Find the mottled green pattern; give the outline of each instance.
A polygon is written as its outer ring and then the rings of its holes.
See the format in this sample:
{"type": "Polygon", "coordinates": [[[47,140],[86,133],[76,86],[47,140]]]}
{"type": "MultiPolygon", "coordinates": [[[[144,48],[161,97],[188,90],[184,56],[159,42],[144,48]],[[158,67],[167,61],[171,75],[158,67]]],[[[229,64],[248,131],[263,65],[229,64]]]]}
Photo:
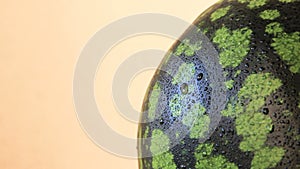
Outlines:
{"type": "Polygon", "coordinates": [[[222,111],[222,115],[227,116],[236,117],[244,111],[247,112],[253,112],[258,111],[261,106],[263,106],[265,97],[269,96],[272,93],[282,85],[281,81],[279,79],[275,79],[268,73],[261,73],[259,74],[255,74],[249,75],[245,81],[243,86],[238,93],[238,99],[239,100],[235,101],[232,99],[228,102],[227,108],[222,111]],[[246,111],[243,107],[242,103],[247,102],[248,99],[250,101],[246,107],[246,111]]]}
{"type": "Polygon", "coordinates": [[[281,81],[279,79],[275,79],[270,73],[262,73],[258,74],[253,74],[248,76],[245,81],[243,86],[238,93],[238,97],[243,103],[247,99],[251,100],[251,101],[248,105],[246,110],[249,112],[250,111],[258,111],[261,106],[263,106],[264,103],[260,102],[262,101],[264,102],[264,98],[268,96],[276,90],[282,85],[281,81]]]}
{"type": "Polygon", "coordinates": [[[261,106],[263,106],[264,102],[264,98],[268,96],[272,93],[282,85],[281,81],[279,79],[275,79],[268,73],[262,73],[258,74],[253,74],[248,76],[245,81],[243,86],[238,93],[238,100],[234,102],[232,98],[227,106],[227,108],[222,111],[222,115],[226,116],[237,117],[243,112],[253,112],[258,111],[261,106]],[[247,106],[242,106],[242,102],[243,103],[248,100],[250,100],[250,101],[247,106]],[[246,110],[245,108],[241,107],[246,107],[246,110]]]}
{"type": "Polygon", "coordinates": [[[239,65],[248,53],[250,49],[249,45],[252,32],[252,30],[248,28],[236,29],[238,30],[231,31],[227,28],[226,27],[222,27],[216,31],[215,36],[212,41],[217,44],[221,51],[219,55],[220,55],[220,63],[224,69],[225,68],[231,66],[231,67],[235,67],[239,65]],[[240,46],[238,47],[235,46],[240,46]]]}
{"type": "Polygon", "coordinates": [[[174,53],[175,55],[180,56],[181,54],[185,54],[187,56],[193,56],[195,52],[196,51],[201,49],[201,45],[202,43],[203,42],[199,41],[194,44],[191,44],[189,39],[186,39],[182,41],[176,49],[174,53]]]}
{"type": "Polygon", "coordinates": [[[280,80],[275,78],[269,73],[260,73],[256,74],[252,74],[250,75],[246,78],[242,88],[241,89],[238,93],[240,93],[237,95],[241,98],[249,98],[254,99],[259,97],[263,97],[267,96],[277,89],[281,84],[280,80]]]}
{"type": "Polygon", "coordinates": [[[277,10],[266,10],[260,13],[260,17],[265,20],[274,20],[274,19],[279,17],[280,16],[280,12],[277,10]]]}
{"type": "Polygon", "coordinates": [[[192,63],[182,63],[179,68],[177,72],[173,78],[172,80],[172,84],[176,84],[180,83],[187,82],[194,76],[195,70],[195,65],[192,63]]]}
{"type": "MultiPolygon", "coordinates": [[[[238,91],[238,100],[234,101],[232,98],[229,102],[226,109],[222,111],[222,115],[236,118],[236,126],[237,134],[242,136],[243,138],[239,146],[241,150],[245,152],[250,151],[254,152],[256,160],[257,161],[252,163],[252,168],[257,168],[256,162],[260,160],[260,158],[266,157],[267,155],[271,158],[268,160],[275,164],[280,161],[282,155],[270,154],[264,154],[264,151],[259,151],[264,148],[268,148],[265,144],[268,135],[273,127],[272,121],[270,117],[262,114],[259,110],[264,105],[265,101],[264,99],[272,93],[276,91],[282,84],[280,80],[275,78],[269,73],[259,73],[250,75],[246,78],[242,88],[238,91]],[[248,105],[241,105],[246,102],[249,101],[248,105]]],[[[270,165],[267,159],[265,163],[266,167],[270,165]]],[[[277,147],[278,150],[282,148],[277,147]]]]}
{"type": "Polygon", "coordinates": [[[276,51],[281,58],[290,66],[290,71],[294,73],[299,73],[300,71],[300,32],[296,32],[289,34],[285,33],[283,28],[280,23],[276,22],[275,22],[268,24],[266,27],[266,32],[275,36],[271,45],[276,51]]]}
{"type": "Polygon", "coordinates": [[[267,140],[267,135],[272,129],[272,121],[270,117],[266,116],[259,112],[255,113],[249,114],[250,112],[247,114],[241,114],[236,120],[236,126],[237,134],[243,136],[243,140],[240,144],[240,149],[243,151],[254,151],[258,150],[264,145],[266,140],[267,140]]]}
{"type": "MultiPolygon", "coordinates": [[[[290,3],[290,2],[296,2],[297,0],[279,0],[279,2],[290,3]]],[[[298,1],[300,1],[298,0],[298,1]]]]}
{"type": "Polygon", "coordinates": [[[283,33],[277,36],[279,37],[273,38],[273,41],[271,45],[281,57],[290,67],[290,71],[294,73],[299,73],[300,71],[300,32],[295,32],[290,34],[284,33],[283,33]]]}
{"type": "Polygon", "coordinates": [[[247,6],[251,9],[263,6],[264,5],[269,1],[267,0],[238,0],[238,2],[244,3],[248,3],[248,5],[247,6]]]}
{"type": "Polygon", "coordinates": [[[236,101],[232,98],[231,98],[228,103],[227,106],[227,108],[221,111],[221,113],[223,116],[230,117],[235,117],[243,112],[243,107],[240,103],[236,101]]]}
{"type": "Polygon", "coordinates": [[[280,23],[276,22],[271,22],[273,23],[268,24],[266,27],[265,31],[269,34],[274,34],[272,35],[276,36],[282,32],[283,32],[283,29],[280,23]]]}
{"type": "Polygon", "coordinates": [[[197,103],[195,104],[194,104],[190,112],[186,113],[187,114],[183,117],[182,122],[184,124],[190,127],[192,126],[196,119],[200,117],[201,116],[203,116],[206,110],[205,108],[198,103],[197,103]]]}
{"type": "Polygon", "coordinates": [[[230,6],[226,6],[228,7],[221,8],[212,13],[210,19],[211,17],[211,21],[213,21],[217,20],[226,15],[230,8],[230,6]]]}
{"type": "Polygon", "coordinates": [[[271,148],[269,147],[265,147],[255,152],[255,154],[251,164],[251,169],[263,169],[272,168],[276,166],[277,164],[282,158],[285,152],[283,148],[279,147],[275,147],[271,148]]]}
{"type": "Polygon", "coordinates": [[[196,164],[195,168],[198,169],[238,169],[238,168],[234,163],[230,163],[224,156],[220,155],[213,156],[212,153],[213,148],[213,144],[200,144],[196,149],[194,154],[196,159],[196,164]]]}
{"type": "Polygon", "coordinates": [[[157,84],[159,83],[156,83],[153,88],[149,98],[148,109],[148,116],[149,120],[154,120],[155,116],[155,113],[156,109],[160,94],[161,90],[159,85],[157,84]]]}
{"type": "Polygon", "coordinates": [[[160,168],[169,169],[176,169],[176,165],[173,160],[173,154],[169,152],[168,153],[170,141],[167,135],[164,134],[163,131],[162,131],[158,129],[154,129],[152,132],[152,136],[150,150],[153,155],[152,160],[152,167],[156,169],[160,168]]]}
{"type": "Polygon", "coordinates": [[[151,144],[150,149],[153,155],[154,154],[160,154],[169,150],[169,141],[170,143],[168,136],[163,133],[164,132],[159,129],[154,129],[152,132],[151,144]]]}
{"type": "MultiPolygon", "coordinates": [[[[296,82],[300,71],[300,36],[298,18],[299,0],[229,0],[222,1],[202,14],[193,22],[199,28],[193,32],[189,29],[181,38],[181,42],[176,42],[169,51],[161,67],[167,68],[167,76],[162,73],[153,78],[160,82],[161,90],[170,90],[166,97],[158,99],[160,95],[152,91],[147,94],[149,103],[145,107],[150,109],[149,120],[157,117],[155,123],[143,124],[141,128],[143,133],[142,137],[152,136],[151,145],[140,144],[142,148],[139,153],[144,150],[155,154],[152,158],[143,158],[142,169],[170,169],[185,168],[208,169],[232,169],[245,168],[258,169],[281,168],[296,168],[300,166],[297,160],[298,147],[297,140],[299,141],[297,114],[300,108],[300,96],[295,96],[292,92],[299,93],[296,82]],[[214,93],[216,88],[214,75],[210,74],[216,60],[211,59],[213,65],[208,65],[199,57],[207,51],[206,43],[197,40],[198,34],[202,31],[211,40],[219,55],[218,61],[224,70],[218,74],[222,76],[225,87],[222,91],[227,102],[225,109],[221,110],[222,117],[220,123],[214,126],[213,115],[214,104],[207,100],[223,102],[214,93]],[[163,129],[170,127],[172,124],[179,125],[179,130],[175,130],[169,135],[164,134],[163,129]],[[178,145],[169,150],[171,144],[182,138],[183,134],[181,128],[189,129],[189,133],[180,141],[178,145]],[[181,61],[169,60],[171,54],[181,61]],[[200,72],[205,74],[205,78],[196,78],[200,72]],[[166,101],[159,103],[160,113],[157,108],[160,100],[166,101]],[[167,150],[159,154],[154,153],[162,150],[167,150]],[[203,65],[205,70],[200,70],[203,65]],[[214,127],[218,127],[213,132],[214,127]],[[194,154],[194,158],[190,156],[194,154]]],[[[160,88],[157,84],[153,89],[159,92],[160,88]]]]}
{"type": "Polygon", "coordinates": [[[208,130],[209,129],[210,119],[208,115],[204,115],[204,114],[206,110],[204,107],[197,103],[195,104],[194,104],[190,111],[183,117],[182,122],[183,124],[188,126],[189,128],[190,126],[190,138],[203,138],[208,130]]]}
{"type": "Polygon", "coordinates": [[[179,117],[177,116],[181,115],[182,105],[183,96],[176,94],[172,97],[172,98],[169,103],[170,110],[172,114],[175,117],[179,117]]]}
{"type": "Polygon", "coordinates": [[[166,153],[165,153],[153,156],[152,161],[152,165],[153,169],[176,169],[176,165],[173,161],[173,154],[169,152],[168,152],[166,153]]]}
{"type": "Polygon", "coordinates": [[[233,87],[234,80],[231,79],[231,80],[225,82],[225,84],[226,88],[230,89],[234,88],[233,87]]]}

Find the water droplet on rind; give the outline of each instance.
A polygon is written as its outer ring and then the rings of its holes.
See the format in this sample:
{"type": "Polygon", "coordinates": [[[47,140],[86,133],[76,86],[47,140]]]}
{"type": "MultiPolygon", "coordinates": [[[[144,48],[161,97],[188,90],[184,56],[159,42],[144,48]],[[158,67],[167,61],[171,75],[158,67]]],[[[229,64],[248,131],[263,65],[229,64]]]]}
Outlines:
{"type": "Polygon", "coordinates": [[[267,108],[263,108],[262,113],[263,111],[263,114],[267,115],[269,113],[269,109],[267,108]]]}
{"type": "Polygon", "coordinates": [[[188,92],[189,88],[188,90],[188,84],[187,83],[183,83],[182,85],[181,83],[180,89],[182,94],[184,94],[184,95],[188,93],[189,91],[188,92]]]}
{"type": "Polygon", "coordinates": [[[202,80],[203,76],[203,73],[199,73],[197,77],[198,82],[199,81],[202,80]]]}

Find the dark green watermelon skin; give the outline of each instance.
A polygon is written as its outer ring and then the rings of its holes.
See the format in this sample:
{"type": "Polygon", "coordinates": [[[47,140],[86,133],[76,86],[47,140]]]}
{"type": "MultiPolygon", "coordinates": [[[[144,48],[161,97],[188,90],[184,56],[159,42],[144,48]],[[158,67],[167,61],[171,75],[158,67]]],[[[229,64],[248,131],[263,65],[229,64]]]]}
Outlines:
{"type": "Polygon", "coordinates": [[[138,138],[150,138],[138,140],[139,169],[167,169],[186,168],[197,169],[204,168],[211,169],[228,168],[257,169],[272,168],[293,169],[300,168],[300,95],[300,0],[260,0],[254,1],[242,0],[232,1],[221,1],[205,11],[193,23],[199,30],[188,29],[182,36],[171,48],[155,74],[148,89],[144,101],[138,134],[138,138]],[[213,127],[212,102],[216,102],[213,98],[212,91],[216,91],[217,86],[211,84],[211,74],[200,56],[203,51],[198,34],[199,31],[205,35],[219,54],[219,63],[223,72],[226,100],[217,125],[213,127]],[[191,127],[188,122],[189,113],[196,113],[197,117],[193,122],[199,121],[199,126],[208,130],[191,127]],[[191,130],[187,134],[181,137],[180,132],[191,130]],[[178,73],[181,65],[184,72],[178,73]],[[176,57],[180,58],[180,63],[176,61],[176,57]],[[158,151],[162,151],[162,154],[154,154],[158,151]],[[172,127],[171,132],[167,130],[172,127]]]}

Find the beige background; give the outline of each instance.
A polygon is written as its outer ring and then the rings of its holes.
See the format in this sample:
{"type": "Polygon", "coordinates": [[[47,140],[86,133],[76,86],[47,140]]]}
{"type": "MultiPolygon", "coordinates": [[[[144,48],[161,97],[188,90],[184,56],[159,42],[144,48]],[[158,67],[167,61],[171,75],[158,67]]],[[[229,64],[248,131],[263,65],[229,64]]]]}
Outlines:
{"type": "MultiPolygon", "coordinates": [[[[116,20],[129,15],[148,12],[169,14],[191,22],[205,9],[218,0],[206,1],[202,0],[194,1],[172,0],[153,0],[149,1],[137,0],[128,1],[120,0],[105,1],[101,0],[80,1],[76,0],[29,0],[25,1],[7,0],[0,0],[0,7],[0,135],[0,169],[64,169],[68,168],[77,169],[122,168],[137,169],[137,160],[119,157],[102,150],[89,139],[79,125],[73,103],[72,90],[72,81],[75,65],[81,50],[94,33],[106,25],[116,20]]],[[[96,97],[99,104],[106,100],[105,109],[110,113],[103,113],[105,119],[115,131],[132,138],[136,137],[137,125],[126,120],[118,115],[111,100],[111,92],[109,92],[112,77],[114,72],[124,59],[134,52],[149,48],[156,48],[167,50],[172,44],[174,40],[154,35],[147,35],[128,39],[117,46],[107,55],[96,78],[96,84],[104,84],[104,88],[96,88],[96,97]]],[[[128,96],[134,108],[139,111],[147,85],[153,73],[153,70],[138,74],[129,87],[128,96]]]]}

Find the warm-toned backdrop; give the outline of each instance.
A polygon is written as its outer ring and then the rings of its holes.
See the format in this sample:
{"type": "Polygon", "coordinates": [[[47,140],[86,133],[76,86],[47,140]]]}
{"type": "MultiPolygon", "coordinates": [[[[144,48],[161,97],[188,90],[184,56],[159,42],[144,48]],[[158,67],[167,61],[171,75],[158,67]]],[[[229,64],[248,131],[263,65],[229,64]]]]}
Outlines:
{"type": "MultiPolygon", "coordinates": [[[[199,0],[195,1],[169,0],[153,0],[149,1],[133,0],[129,1],[117,0],[106,1],[100,0],[81,1],[75,0],[29,0],[25,1],[7,0],[0,0],[0,7],[0,135],[0,169],[97,169],[110,168],[137,169],[137,160],[119,157],[102,150],[89,139],[81,128],[77,118],[73,102],[72,87],[73,75],[77,59],[82,49],[87,42],[96,32],[106,25],[122,17],[142,13],[162,13],[176,16],[185,20],[191,22],[205,9],[218,0],[199,0]]],[[[107,100],[105,107],[107,113],[102,114],[106,120],[115,131],[132,138],[136,137],[137,124],[132,123],[119,116],[110,100],[111,96],[110,88],[113,73],[119,64],[127,57],[134,52],[148,48],[158,48],[166,50],[171,46],[173,40],[163,37],[149,35],[132,38],[115,47],[107,56],[96,78],[96,86],[101,83],[105,88],[96,88],[96,97],[98,101],[107,100]]],[[[132,82],[128,92],[129,98],[135,109],[140,109],[146,86],[154,71],[146,71],[138,75],[132,82]]]]}

